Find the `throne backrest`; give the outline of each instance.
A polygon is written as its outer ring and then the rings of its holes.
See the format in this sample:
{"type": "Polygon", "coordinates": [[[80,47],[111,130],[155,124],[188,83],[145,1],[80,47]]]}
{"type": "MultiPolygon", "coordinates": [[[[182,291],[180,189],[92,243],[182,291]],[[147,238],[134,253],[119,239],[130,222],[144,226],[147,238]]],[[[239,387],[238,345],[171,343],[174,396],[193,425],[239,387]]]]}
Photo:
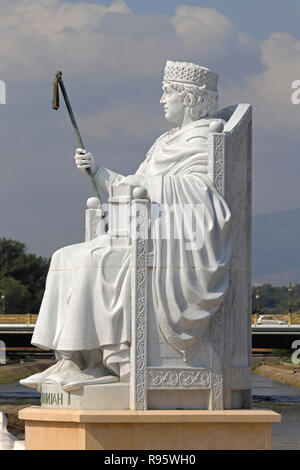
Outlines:
{"type": "Polygon", "coordinates": [[[224,303],[223,311],[213,317],[211,324],[211,341],[213,345],[214,355],[213,362],[218,369],[223,371],[224,382],[222,399],[212,406],[219,409],[221,400],[226,408],[239,407],[249,407],[251,388],[251,377],[250,373],[251,357],[251,233],[252,211],[252,173],[251,169],[252,157],[252,108],[250,104],[237,104],[220,111],[218,117],[225,119],[226,125],[221,133],[214,133],[209,136],[209,174],[213,183],[230,208],[232,225],[232,250],[230,266],[230,282],[224,303]],[[219,343],[222,336],[223,344],[219,343]]]}

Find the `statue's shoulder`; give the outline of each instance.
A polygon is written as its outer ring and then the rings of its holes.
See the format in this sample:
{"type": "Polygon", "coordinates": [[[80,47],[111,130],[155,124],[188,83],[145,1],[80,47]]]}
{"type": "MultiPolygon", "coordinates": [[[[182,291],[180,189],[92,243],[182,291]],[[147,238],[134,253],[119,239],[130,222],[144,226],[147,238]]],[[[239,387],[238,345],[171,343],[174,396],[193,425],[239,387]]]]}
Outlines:
{"type": "Polygon", "coordinates": [[[159,143],[161,144],[163,140],[167,140],[166,139],[174,134],[178,128],[174,128],[165,132],[157,138],[146,154],[146,158],[144,162],[142,163],[144,164],[149,162],[156,147],[159,143]]]}
{"type": "Polygon", "coordinates": [[[172,137],[177,131],[178,133],[179,128],[178,127],[174,127],[176,128],[173,128],[167,131],[158,137],[155,143],[160,142],[158,141],[163,140],[167,138],[172,137]]]}
{"type": "Polygon", "coordinates": [[[175,133],[178,132],[179,128],[177,127],[175,128],[173,128],[165,132],[157,138],[152,146],[149,150],[147,154],[147,158],[146,158],[148,161],[157,145],[158,144],[162,144],[163,141],[168,141],[168,139],[172,138],[175,133]]]}
{"type": "Polygon", "coordinates": [[[215,133],[216,132],[218,132],[220,128],[222,130],[226,123],[226,120],[223,119],[218,117],[206,117],[208,118],[203,118],[196,121],[193,121],[192,126],[192,127],[196,129],[200,128],[207,129],[211,131],[211,129],[216,129],[215,133]]]}
{"type": "Polygon", "coordinates": [[[186,139],[190,141],[196,138],[207,139],[209,134],[214,133],[219,133],[223,131],[226,121],[220,118],[212,117],[204,118],[194,121],[187,126],[184,132],[186,139]]]}

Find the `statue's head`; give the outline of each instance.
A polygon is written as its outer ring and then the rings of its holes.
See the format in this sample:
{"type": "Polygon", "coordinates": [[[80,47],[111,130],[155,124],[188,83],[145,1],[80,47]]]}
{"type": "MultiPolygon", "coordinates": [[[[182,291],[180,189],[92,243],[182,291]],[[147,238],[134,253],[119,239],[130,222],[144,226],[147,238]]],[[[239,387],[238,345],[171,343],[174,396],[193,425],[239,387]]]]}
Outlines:
{"type": "Polygon", "coordinates": [[[217,89],[218,75],[206,68],[192,63],[167,61],[164,73],[163,82],[163,95],[160,101],[164,105],[165,115],[166,119],[179,125],[183,123],[197,120],[205,117],[214,115],[218,109],[218,93],[217,89]]]}

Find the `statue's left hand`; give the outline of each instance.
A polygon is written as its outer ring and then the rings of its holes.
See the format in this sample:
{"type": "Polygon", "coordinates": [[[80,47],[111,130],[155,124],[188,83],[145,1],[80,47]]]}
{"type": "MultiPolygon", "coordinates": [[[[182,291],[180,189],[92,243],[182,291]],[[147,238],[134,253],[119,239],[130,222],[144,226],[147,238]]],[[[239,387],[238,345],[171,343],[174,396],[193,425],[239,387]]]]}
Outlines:
{"type": "Polygon", "coordinates": [[[145,185],[146,181],[144,176],[140,175],[130,175],[128,176],[123,178],[118,184],[118,186],[122,185],[126,185],[138,187],[145,187],[145,185]]]}

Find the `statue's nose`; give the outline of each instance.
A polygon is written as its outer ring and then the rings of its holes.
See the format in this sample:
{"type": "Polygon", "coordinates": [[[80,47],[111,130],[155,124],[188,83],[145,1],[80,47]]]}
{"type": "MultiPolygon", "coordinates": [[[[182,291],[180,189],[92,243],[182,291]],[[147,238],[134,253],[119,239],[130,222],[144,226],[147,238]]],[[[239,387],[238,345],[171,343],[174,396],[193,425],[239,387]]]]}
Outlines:
{"type": "Polygon", "coordinates": [[[166,102],[165,95],[162,95],[161,100],[160,98],[160,102],[161,104],[165,104],[166,102]]]}

